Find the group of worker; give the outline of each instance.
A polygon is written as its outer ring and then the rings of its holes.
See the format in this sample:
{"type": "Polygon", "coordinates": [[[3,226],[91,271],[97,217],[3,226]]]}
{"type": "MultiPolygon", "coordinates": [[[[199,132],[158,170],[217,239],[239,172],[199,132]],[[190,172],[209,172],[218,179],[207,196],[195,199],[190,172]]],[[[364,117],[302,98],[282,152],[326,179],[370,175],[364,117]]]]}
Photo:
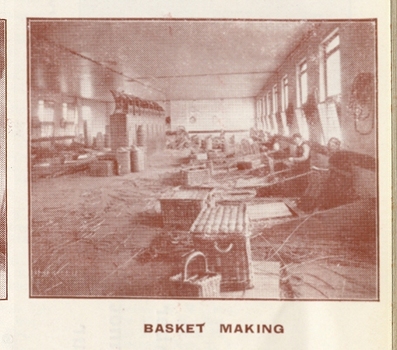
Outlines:
{"type": "Polygon", "coordinates": [[[297,133],[292,136],[292,141],[296,148],[292,155],[289,149],[282,149],[278,135],[271,137],[269,133],[265,133],[261,145],[265,155],[267,156],[271,172],[277,171],[281,171],[287,168],[291,169],[295,173],[304,173],[310,170],[311,162],[310,160],[311,156],[311,149],[309,143],[303,139],[301,135],[297,133]]]}
{"type": "Polygon", "coordinates": [[[316,208],[325,209],[343,204],[354,198],[353,173],[352,163],[349,159],[349,152],[341,151],[341,141],[335,137],[330,138],[327,145],[328,164],[328,168],[319,168],[311,165],[312,152],[310,144],[298,133],[293,134],[291,138],[294,146],[292,153],[289,147],[282,149],[279,136],[272,136],[265,132],[262,144],[262,150],[267,158],[271,173],[288,173],[288,176],[294,176],[298,177],[302,174],[315,174],[312,176],[306,177],[297,182],[297,186],[304,186],[306,189],[301,199],[302,205],[306,211],[316,208]],[[321,186],[317,183],[321,182],[321,186]],[[321,181],[318,180],[321,176],[321,181]]]}

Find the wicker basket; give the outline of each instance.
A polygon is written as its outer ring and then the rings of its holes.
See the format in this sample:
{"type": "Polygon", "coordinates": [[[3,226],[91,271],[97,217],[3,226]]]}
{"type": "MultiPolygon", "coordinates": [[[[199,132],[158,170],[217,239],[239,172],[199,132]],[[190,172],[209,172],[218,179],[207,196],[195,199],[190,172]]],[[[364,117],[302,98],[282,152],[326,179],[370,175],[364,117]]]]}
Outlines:
{"type": "Polygon", "coordinates": [[[193,224],[190,231],[192,235],[195,249],[202,251],[208,257],[208,265],[211,270],[221,274],[222,277],[221,290],[225,291],[249,289],[253,287],[253,274],[252,259],[250,243],[250,235],[249,222],[246,210],[246,206],[242,203],[237,205],[217,205],[216,207],[203,209],[193,224]]]}
{"type": "Polygon", "coordinates": [[[188,230],[203,208],[210,206],[212,201],[211,190],[203,189],[185,189],[181,188],[170,193],[164,194],[160,200],[163,224],[166,228],[171,228],[181,230],[188,230]]]}
{"type": "Polygon", "coordinates": [[[170,296],[207,298],[215,298],[220,296],[220,289],[221,275],[217,273],[211,272],[208,269],[207,260],[205,256],[202,252],[197,251],[190,254],[187,258],[184,265],[184,271],[174,276],[170,277],[170,296]],[[189,272],[189,268],[194,262],[198,263],[200,258],[202,265],[201,263],[200,269],[196,269],[195,273],[189,272]]]}

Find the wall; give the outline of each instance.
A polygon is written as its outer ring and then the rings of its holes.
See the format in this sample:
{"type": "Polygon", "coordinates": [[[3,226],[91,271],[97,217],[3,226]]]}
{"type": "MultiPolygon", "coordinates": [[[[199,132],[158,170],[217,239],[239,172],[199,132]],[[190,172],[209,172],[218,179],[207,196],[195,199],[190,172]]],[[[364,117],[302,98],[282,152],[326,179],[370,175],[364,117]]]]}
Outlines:
{"type": "MultiPolygon", "coordinates": [[[[105,134],[110,115],[114,113],[114,102],[110,90],[118,90],[147,100],[160,101],[165,99],[164,94],[136,82],[130,82],[115,71],[121,71],[121,67],[115,67],[111,70],[101,63],[87,59],[49,41],[43,40],[41,35],[33,36],[30,51],[30,117],[31,139],[37,139],[43,137],[69,137],[69,143],[75,136],[81,141],[84,136],[84,122],[87,123],[88,144],[91,145],[95,136],[99,133],[105,134]],[[38,106],[40,100],[45,102],[45,107],[53,116],[50,122],[43,122],[39,120],[38,106]],[[66,102],[71,112],[71,121],[63,121],[63,106],[66,102]],[[74,112],[77,116],[75,124],[73,116],[74,112]]],[[[48,146],[50,142],[41,143],[42,146],[48,146]]],[[[149,134],[153,133],[149,125],[149,134]]]]}
{"type": "MultiPolygon", "coordinates": [[[[283,76],[288,75],[289,85],[289,101],[296,109],[297,105],[297,82],[296,67],[303,59],[307,59],[308,85],[308,92],[314,94],[321,102],[320,75],[320,67],[319,46],[329,34],[338,28],[340,40],[341,70],[341,112],[339,120],[341,128],[341,136],[343,149],[362,154],[377,158],[376,139],[376,123],[367,135],[360,134],[355,127],[355,121],[349,108],[349,102],[354,78],[360,73],[371,73],[376,76],[376,31],[375,23],[370,21],[354,22],[339,22],[317,23],[310,34],[291,52],[289,56],[280,66],[276,74],[266,82],[261,93],[257,98],[262,98],[277,83],[279,94],[279,111],[281,107],[281,80],[283,76]]],[[[376,188],[376,172],[359,167],[355,167],[355,173],[357,192],[365,196],[375,196],[376,188]]],[[[311,134],[311,141],[325,144],[329,140],[322,140],[322,129],[320,123],[311,126],[316,132],[311,134]]],[[[290,134],[300,131],[295,117],[290,129],[290,134]]]]}
{"type": "MultiPolygon", "coordinates": [[[[368,154],[374,156],[376,155],[375,141],[375,128],[367,135],[361,135],[354,130],[354,120],[348,108],[351,89],[354,79],[358,73],[368,72],[375,74],[376,53],[375,48],[375,27],[373,22],[347,22],[345,23],[322,23],[317,25],[310,37],[300,43],[300,44],[280,66],[277,73],[272,78],[267,81],[258,98],[262,97],[272,88],[274,84],[278,85],[279,95],[279,109],[281,109],[281,80],[283,76],[288,75],[289,83],[289,102],[293,104],[295,108],[297,107],[296,98],[297,91],[296,86],[296,65],[306,57],[308,65],[308,92],[320,96],[319,49],[320,44],[334,29],[339,28],[341,61],[341,118],[342,140],[345,148],[351,151],[368,154]]],[[[291,127],[291,133],[298,131],[296,119],[291,127]]]]}
{"type": "Polygon", "coordinates": [[[222,130],[229,131],[229,134],[236,133],[237,137],[242,134],[246,135],[248,130],[254,126],[255,116],[255,98],[243,98],[239,99],[225,99],[203,100],[183,100],[170,102],[171,124],[171,129],[174,130],[182,125],[188,132],[202,132],[206,131],[211,132],[222,130]]]}
{"type": "Polygon", "coordinates": [[[87,120],[88,128],[89,143],[92,143],[92,139],[98,132],[105,133],[105,126],[108,122],[108,116],[109,110],[108,106],[109,102],[85,99],[47,92],[43,93],[37,93],[33,92],[31,96],[30,108],[31,126],[31,136],[33,140],[42,137],[49,137],[53,136],[58,137],[62,136],[79,137],[84,137],[84,120],[87,120]],[[45,108],[53,111],[53,116],[52,131],[45,130],[52,123],[39,123],[39,101],[44,100],[45,108]],[[63,115],[63,103],[67,103],[68,110],[77,114],[77,124],[75,125],[73,119],[68,119],[64,124],[63,115]]]}

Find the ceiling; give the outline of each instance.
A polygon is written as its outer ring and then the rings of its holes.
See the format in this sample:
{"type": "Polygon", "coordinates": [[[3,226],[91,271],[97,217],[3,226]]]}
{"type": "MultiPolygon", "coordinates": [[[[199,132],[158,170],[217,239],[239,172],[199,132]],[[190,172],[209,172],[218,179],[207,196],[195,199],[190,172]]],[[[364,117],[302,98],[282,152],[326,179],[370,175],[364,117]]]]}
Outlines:
{"type": "Polygon", "coordinates": [[[30,82],[33,90],[45,92],[60,92],[67,95],[106,100],[112,100],[110,89],[121,90],[145,98],[157,100],[173,100],[251,97],[256,96],[268,79],[311,27],[311,23],[303,21],[242,21],[220,20],[31,20],[29,24],[30,30],[30,82]]]}

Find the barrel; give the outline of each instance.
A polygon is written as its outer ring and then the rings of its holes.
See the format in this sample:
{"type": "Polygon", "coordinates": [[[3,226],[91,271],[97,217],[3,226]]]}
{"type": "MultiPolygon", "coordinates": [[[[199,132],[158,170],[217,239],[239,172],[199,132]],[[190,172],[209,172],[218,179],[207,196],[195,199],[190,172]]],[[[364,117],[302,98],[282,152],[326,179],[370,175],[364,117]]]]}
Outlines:
{"type": "Polygon", "coordinates": [[[129,149],[122,147],[117,149],[116,153],[117,167],[118,171],[118,175],[123,175],[127,174],[131,172],[130,151],[129,149]]]}
{"type": "Polygon", "coordinates": [[[146,146],[146,134],[145,129],[143,125],[138,125],[137,128],[137,146],[142,147],[146,146]]]}
{"type": "Polygon", "coordinates": [[[144,152],[141,148],[137,147],[133,147],[130,154],[131,158],[131,171],[134,172],[139,172],[144,170],[145,162],[145,156],[144,152]]]}

